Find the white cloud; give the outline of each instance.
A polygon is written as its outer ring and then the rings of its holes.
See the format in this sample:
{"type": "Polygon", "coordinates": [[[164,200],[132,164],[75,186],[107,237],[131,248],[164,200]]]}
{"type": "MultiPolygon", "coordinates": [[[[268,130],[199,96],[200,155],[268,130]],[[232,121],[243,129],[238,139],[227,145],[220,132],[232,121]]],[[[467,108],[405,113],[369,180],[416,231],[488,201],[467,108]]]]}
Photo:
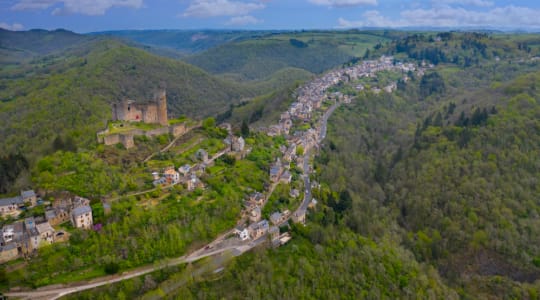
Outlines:
{"type": "Polygon", "coordinates": [[[13,31],[19,31],[24,29],[24,27],[22,24],[18,23],[9,24],[4,22],[0,22],[0,28],[13,31]]]}
{"type": "Polygon", "coordinates": [[[435,0],[432,2],[435,4],[450,4],[465,5],[469,6],[486,7],[490,7],[494,5],[494,2],[485,0],[437,0],[439,1],[435,0]]]}
{"type": "Polygon", "coordinates": [[[56,15],[81,14],[86,15],[103,15],[108,10],[113,7],[141,8],[143,5],[143,0],[19,0],[16,4],[12,6],[12,10],[43,10],[58,5],[62,5],[53,10],[52,14],[56,15]]]}
{"type": "Polygon", "coordinates": [[[318,5],[336,7],[348,7],[352,6],[371,5],[378,5],[377,0],[308,0],[310,3],[318,5]]]}
{"type": "Polygon", "coordinates": [[[252,16],[247,15],[245,16],[232,17],[226,24],[227,25],[237,26],[252,25],[257,24],[262,22],[262,21],[252,16]]]}
{"type": "Polygon", "coordinates": [[[400,18],[395,20],[386,17],[382,15],[377,11],[369,11],[364,13],[361,20],[357,21],[351,21],[342,18],[338,19],[338,26],[343,28],[352,27],[482,27],[505,28],[540,28],[540,10],[524,7],[511,6],[497,7],[483,11],[470,10],[460,7],[454,7],[446,6],[437,8],[404,10],[400,14],[400,18]]]}
{"type": "Polygon", "coordinates": [[[265,8],[265,4],[254,2],[247,2],[224,0],[194,0],[184,12],[182,16],[189,17],[199,17],[203,18],[206,17],[229,16],[244,16],[248,14],[252,11],[265,8]]]}

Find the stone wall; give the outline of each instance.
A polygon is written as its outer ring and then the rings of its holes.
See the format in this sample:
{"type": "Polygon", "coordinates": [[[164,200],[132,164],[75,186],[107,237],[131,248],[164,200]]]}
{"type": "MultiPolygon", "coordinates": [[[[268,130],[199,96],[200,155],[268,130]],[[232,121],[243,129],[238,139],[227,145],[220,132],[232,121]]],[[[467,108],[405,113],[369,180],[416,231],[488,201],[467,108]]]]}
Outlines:
{"type": "Polygon", "coordinates": [[[169,127],[170,131],[171,134],[175,137],[177,137],[186,133],[187,131],[187,129],[184,123],[180,124],[173,125],[169,127]]]}
{"type": "Polygon", "coordinates": [[[151,102],[145,104],[137,103],[132,100],[125,99],[119,102],[112,104],[112,121],[118,121],[143,122],[153,124],[160,124],[164,126],[168,126],[166,92],[163,90],[156,94],[151,102]]]}

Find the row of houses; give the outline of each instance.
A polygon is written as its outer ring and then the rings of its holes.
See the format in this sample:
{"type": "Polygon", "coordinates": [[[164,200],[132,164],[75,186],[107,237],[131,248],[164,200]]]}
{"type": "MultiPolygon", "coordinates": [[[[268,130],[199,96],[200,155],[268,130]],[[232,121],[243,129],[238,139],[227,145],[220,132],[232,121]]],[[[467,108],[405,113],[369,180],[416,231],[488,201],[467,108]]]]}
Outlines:
{"type": "Polygon", "coordinates": [[[58,242],[66,241],[68,237],[67,233],[63,231],[57,231],[52,227],[70,221],[74,227],[84,229],[93,229],[93,218],[89,200],[81,197],[74,197],[76,198],[56,201],[52,208],[47,209],[44,216],[36,217],[29,217],[14,223],[3,225],[0,238],[0,263],[15,259],[19,257],[26,257],[35,253],[37,249],[43,246],[58,242]]]}
{"type": "Polygon", "coordinates": [[[11,216],[12,217],[17,217],[25,208],[29,207],[33,207],[37,205],[38,199],[36,193],[32,190],[25,191],[21,191],[20,195],[14,197],[4,198],[0,199],[0,215],[3,217],[11,216]]]}

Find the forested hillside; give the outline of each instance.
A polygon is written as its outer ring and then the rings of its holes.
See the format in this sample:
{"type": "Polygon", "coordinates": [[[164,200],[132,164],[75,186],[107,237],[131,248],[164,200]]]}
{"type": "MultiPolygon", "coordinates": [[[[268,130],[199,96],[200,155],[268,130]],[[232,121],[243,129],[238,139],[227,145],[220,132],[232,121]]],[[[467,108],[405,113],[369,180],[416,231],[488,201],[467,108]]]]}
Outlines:
{"type": "MultiPolygon", "coordinates": [[[[197,68],[181,62],[156,56],[113,40],[98,40],[79,48],[73,49],[63,53],[60,59],[58,55],[45,57],[35,60],[17,71],[5,70],[0,81],[0,130],[2,154],[2,192],[10,191],[20,174],[25,174],[25,165],[33,165],[37,158],[54,150],[53,141],[58,138],[73,145],[70,149],[94,147],[96,140],[96,133],[104,128],[107,120],[111,118],[110,104],[126,97],[142,102],[152,99],[154,92],[162,85],[166,85],[168,104],[168,110],[171,117],[185,115],[195,118],[218,114],[226,110],[229,105],[247,99],[261,92],[243,85],[216,78],[197,68]],[[7,155],[22,155],[21,163],[11,162],[7,155]]],[[[17,182],[16,186],[30,186],[29,178],[26,174],[22,181],[17,182]]]]}
{"type": "MultiPolygon", "coordinates": [[[[317,161],[322,181],[330,184],[331,190],[350,193],[352,201],[339,222],[359,234],[378,240],[383,236],[391,235],[413,254],[416,261],[434,266],[449,285],[464,296],[475,298],[535,298],[539,290],[540,268],[540,217],[538,174],[540,170],[540,103],[538,63],[530,59],[529,50],[521,51],[507,51],[507,60],[520,60],[519,65],[510,61],[490,63],[479,57],[479,66],[460,69],[448,65],[440,66],[422,79],[403,84],[396,94],[360,94],[352,106],[341,108],[330,121],[330,132],[326,146],[317,161]]],[[[322,198],[323,202],[337,210],[343,209],[340,201],[322,198]]],[[[503,51],[492,44],[490,51],[503,51]]]]}
{"type": "Polygon", "coordinates": [[[20,67],[22,62],[40,56],[45,55],[64,50],[67,48],[74,47],[82,43],[96,39],[96,37],[87,36],[76,34],[72,32],[60,29],[52,31],[49,31],[36,29],[24,32],[11,31],[0,29],[0,66],[6,67],[20,67]]]}
{"type": "Polygon", "coordinates": [[[210,49],[202,53],[184,58],[186,61],[202,68],[212,73],[233,76],[243,80],[257,80],[269,76],[275,72],[288,67],[293,67],[303,69],[312,73],[319,73],[342,64],[357,56],[363,55],[365,50],[380,42],[387,41],[388,38],[370,33],[352,31],[339,32],[327,31],[319,32],[309,32],[272,34],[258,38],[224,44],[210,49]]]}
{"type": "Polygon", "coordinates": [[[93,33],[92,35],[103,35],[116,37],[132,41],[144,45],[159,48],[169,49],[175,51],[179,54],[186,55],[201,52],[213,47],[229,42],[258,37],[270,33],[266,31],[211,30],[125,30],[123,31],[109,31],[93,33]]]}

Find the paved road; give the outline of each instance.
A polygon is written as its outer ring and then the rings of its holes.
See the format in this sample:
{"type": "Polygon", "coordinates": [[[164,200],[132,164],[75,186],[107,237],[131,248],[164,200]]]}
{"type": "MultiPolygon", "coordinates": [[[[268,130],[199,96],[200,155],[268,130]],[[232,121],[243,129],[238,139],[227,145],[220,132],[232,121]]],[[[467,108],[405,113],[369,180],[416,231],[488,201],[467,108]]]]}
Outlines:
{"type": "MultiPolygon", "coordinates": [[[[301,204],[298,209],[294,213],[294,215],[298,215],[305,214],[313,198],[312,197],[311,185],[309,176],[310,172],[310,168],[309,163],[311,155],[312,149],[309,149],[304,156],[303,167],[304,173],[303,175],[305,191],[304,198],[301,204]]],[[[327,123],[328,119],[340,103],[335,103],[326,111],[321,120],[319,136],[317,143],[320,144],[326,136],[327,127],[327,123]]]]}
{"type": "Polygon", "coordinates": [[[187,256],[183,256],[172,260],[164,261],[160,264],[143,267],[117,275],[109,276],[98,279],[86,284],[57,288],[36,290],[32,291],[12,292],[3,293],[5,296],[23,299],[57,299],[63,296],[74,293],[95,288],[101,286],[110,284],[140,276],[165,268],[174,266],[185,263],[193,262],[205,257],[212,256],[226,252],[231,252],[234,256],[238,256],[248,251],[264,242],[264,236],[258,240],[248,243],[240,242],[217,249],[209,249],[203,248],[187,256]]]}

